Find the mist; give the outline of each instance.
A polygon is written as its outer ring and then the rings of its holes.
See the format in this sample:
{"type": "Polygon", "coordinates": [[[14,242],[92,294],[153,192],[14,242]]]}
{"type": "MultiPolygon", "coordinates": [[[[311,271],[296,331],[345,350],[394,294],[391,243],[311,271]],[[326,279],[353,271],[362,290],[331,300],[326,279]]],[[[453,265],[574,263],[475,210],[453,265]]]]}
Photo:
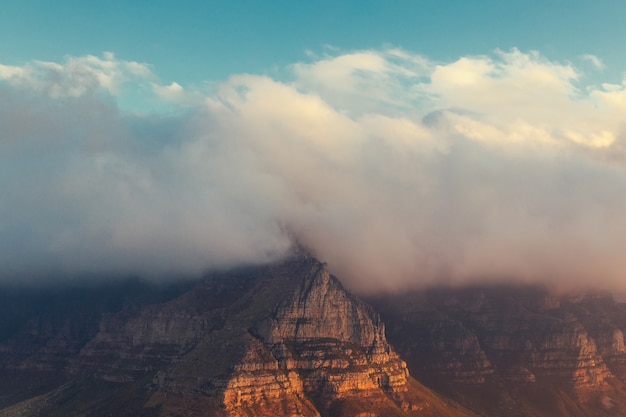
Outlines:
{"type": "Polygon", "coordinates": [[[589,287],[625,291],[626,203],[626,84],[624,80],[602,80],[601,65],[590,65],[588,55],[576,63],[554,62],[536,52],[496,51],[491,56],[467,56],[443,63],[397,48],[318,55],[283,69],[284,76],[240,74],[199,87],[161,81],[149,64],[119,60],[113,55],[69,57],[62,63],[32,62],[20,67],[0,65],[0,280],[42,280],[49,276],[136,275],[153,279],[198,275],[207,270],[279,260],[298,242],[324,261],[349,287],[364,291],[389,290],[482,282],[526,282],[568,287],[589,287]]]}

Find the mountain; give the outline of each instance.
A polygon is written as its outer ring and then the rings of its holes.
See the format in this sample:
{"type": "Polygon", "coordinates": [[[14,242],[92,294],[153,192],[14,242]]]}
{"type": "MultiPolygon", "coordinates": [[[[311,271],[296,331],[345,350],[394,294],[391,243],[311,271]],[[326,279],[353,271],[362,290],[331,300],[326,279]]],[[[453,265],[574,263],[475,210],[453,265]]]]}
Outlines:
{"type": "Polygon", "coordinates": [[[303,253],[282,262],[212,274],[199,281],[160,285],[133,280],[26,287],[0,288],[0,417],[108,416],[313,417],[436,417],[614,417],[626,415],[626,305],[605,294],[556,294],[540,287],[506,285],[432,289],[367,297],[366,303],[347,291],[329,272],[325,264],[303,253]]]}
{"type": "Polygon", "coordinates": [[[605,294],[556,295],[542,288],[514,286],[455,288],[444,288],[369,298],[388,325],[387,336],[399,354],[405,359],[412,374],[434,390],[465,405],[482,415],[491,416],[559,417],[626,416],[626,351],[624,340],[626,329],[626,305],[605,294]]]}
{"type": "Polygon", "coordinates": [[[157,288],[132,282],[93,288],[82,288],[54,293],[20,290],[2,293],[6,302],[0,336],[0,416],[213,416],[228,417],[251,416],[361,416],[447,416],[470,417],[476,415],[456,403],[438,395],[410,377],[405,363],[395,352],[386,339],[384,326],[378,314],[367,304],[345,290],[322,262],[305,255],[298,255],[286,261],[268,266],[244,268],[211,276],[199,283],[157,288]]]}

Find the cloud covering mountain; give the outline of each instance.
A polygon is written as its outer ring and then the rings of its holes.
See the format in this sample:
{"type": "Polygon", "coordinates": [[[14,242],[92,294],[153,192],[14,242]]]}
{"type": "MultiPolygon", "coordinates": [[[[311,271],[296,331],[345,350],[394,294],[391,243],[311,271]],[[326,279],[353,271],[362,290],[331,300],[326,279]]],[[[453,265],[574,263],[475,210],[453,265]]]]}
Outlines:
{"type": "Polygon", "coordinates": [[[312,250],[351,286],[372,289],[509,279],[621,289],[626,266],[626,145],[626,82],[591,83],[602,75],[602,62],[597,56],[583,56],[578,63],[551,61],[537,52],[497,51],[489,56],[467,56],[448,62],[436,62],[404,50],[390,48],[343,53],[334,50],[280,70],[281,76],[241,74],[201,86],[183,86],[175,82],[163,82],[149,65],[117,59],[114,55],[69,57],[62,63],[32,62],[22,66],[0,65],[0,273],[6,279],[82,274],[136,274],[157,277],[277,259],[287,252],[294,239],[312,250]]]}

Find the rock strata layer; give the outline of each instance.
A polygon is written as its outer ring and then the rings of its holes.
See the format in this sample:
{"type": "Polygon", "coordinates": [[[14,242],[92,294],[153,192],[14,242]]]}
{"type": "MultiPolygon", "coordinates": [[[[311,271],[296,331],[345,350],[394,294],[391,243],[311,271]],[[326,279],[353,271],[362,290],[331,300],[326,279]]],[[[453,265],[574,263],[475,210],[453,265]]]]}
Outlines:
{"type": "Polygon", "coordinates": [[[440,398],[410,377],[406,365],[386,340],[385,328],[378,314],[370,306],[346,291],[322,262],[305,255],[299,255],[284,262],[262,267],[246,268],[212,276],[189,290],[165,302],[133,303],[91,318],[83,333],[71,332],[71,322],[62,322],[56,330],[30,323],[20,332],[0,344],[0,352],[13,359],[4,361],[0,376],[10,374],[29,385],[33,374],[48,372],[59,378],[53,390],[42,389],[21,402],[11,403],[8,398],[0,415],[58,415],[61,409],[66,415],[171,416],[205,416],[228,417],[251,416],[293,417],[392,416],[473,416],[471,412],[440,398]]]}
{"type": "MultiPolygon", "coordinates": [[[[585,296],[555,295],[537,287],[474,287],[462,289],[439,289],[394,296],[390,295],[370,299],[389,325],[388,338],[408,364],[410,371],[432,386],[461,401],[481,393],[484,403],[475,406],[487,415],[497,415],[505,408],[527,408],[519,415],[556,416],[606,415],[600,398],[609,394],[624,403],[625,362],[624,333],[626,329],[626,307],[607,296],[589,295],[585,296]],[[561,404],[561,409],[537,410],[537,397],[552,405],[561,404]]],[[[613,413],[620,413],[614,406],[613,413]]]]}

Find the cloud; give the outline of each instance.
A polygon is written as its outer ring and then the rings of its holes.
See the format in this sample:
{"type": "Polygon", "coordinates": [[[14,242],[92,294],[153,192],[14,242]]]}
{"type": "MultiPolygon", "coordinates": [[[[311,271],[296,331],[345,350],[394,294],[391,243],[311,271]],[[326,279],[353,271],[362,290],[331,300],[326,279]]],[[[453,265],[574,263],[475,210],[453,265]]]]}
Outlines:
{"type": "Polygon", "coordinates": [[[407,84],[416,82],[428,74],[431,64],[429,60],[420,56],[412,55],[398,49],[390,49],[382,51],[369,50],[331,56],[326,56],[311,63],[297,63],[293,65],[296,86],[304,90],[311,91],[337,106],[343,107],[345,111],[367,111],[372,110],[381,111],[383,106],[393,109],[410,106],[411,96],[407,96],[405,88],[407,84]]]}
{"type": "Polygon", "coordinates": [[[117,60],[113,53],[105,52],[101,58],[91,55],[80,57],[67,57],[64,63],[60,63],[41,61],[34,61],[22,67],[0,65],[0,78],[11,82],[11,84],[25,86],[37,91],[47,94],[54,98],[69,97],[77,97],[100,89],[116,96],[120,91],[122,84],[152,78],[153,75],[148,65],[132,61],[125,61],[117,60]]]}
{"type": "Polygon", "coordinates": [[[164,86],[159,85],[154,82],[153,87],[157,95],[163,99],[169,101],[178,101],[184,96],[185,92],[184,88],[179,84],[173,81],[170,85],[164,86]]]}
{"type": "Polygon", "coordinates": [[[451,62],[436,62],[397,48],[330,55],[290,66],[292,79],[281,80],[255,75],[234,75],[209,93],[160,82],[147,65],[117,60],[114,56],[69,58],[63,63],[32,63],[22,67],[0,67],[0,240],[0,263],[5,277],[92,273],[149,275],[196,274],[206,269],[274,260],[286,254],[294,238],[320,256],[350,286],[363,290],[513,279],[567,286],[597,285],[621,290],[626,263],[620,251],[626,244],[626,152],[623,120],[626,86],[580,87],[581,70],[568,63],[553,62],[536,52],[498,51],[488,56],[465,56],[451,62]],[[184,111],[171,115],[125,111],[116,104],[135,85],[153,92],[153,100],[176,104],[184,93],[184,111]]]}
{"type": "Polygon", "coordinates": [[[598,70],[602,70],[605,69],[605,65],[601,59],[596,56],[592,54],[585,54],[580,57],[580,58],[584,60],[589,62],[594,68],[598,70]]]}

